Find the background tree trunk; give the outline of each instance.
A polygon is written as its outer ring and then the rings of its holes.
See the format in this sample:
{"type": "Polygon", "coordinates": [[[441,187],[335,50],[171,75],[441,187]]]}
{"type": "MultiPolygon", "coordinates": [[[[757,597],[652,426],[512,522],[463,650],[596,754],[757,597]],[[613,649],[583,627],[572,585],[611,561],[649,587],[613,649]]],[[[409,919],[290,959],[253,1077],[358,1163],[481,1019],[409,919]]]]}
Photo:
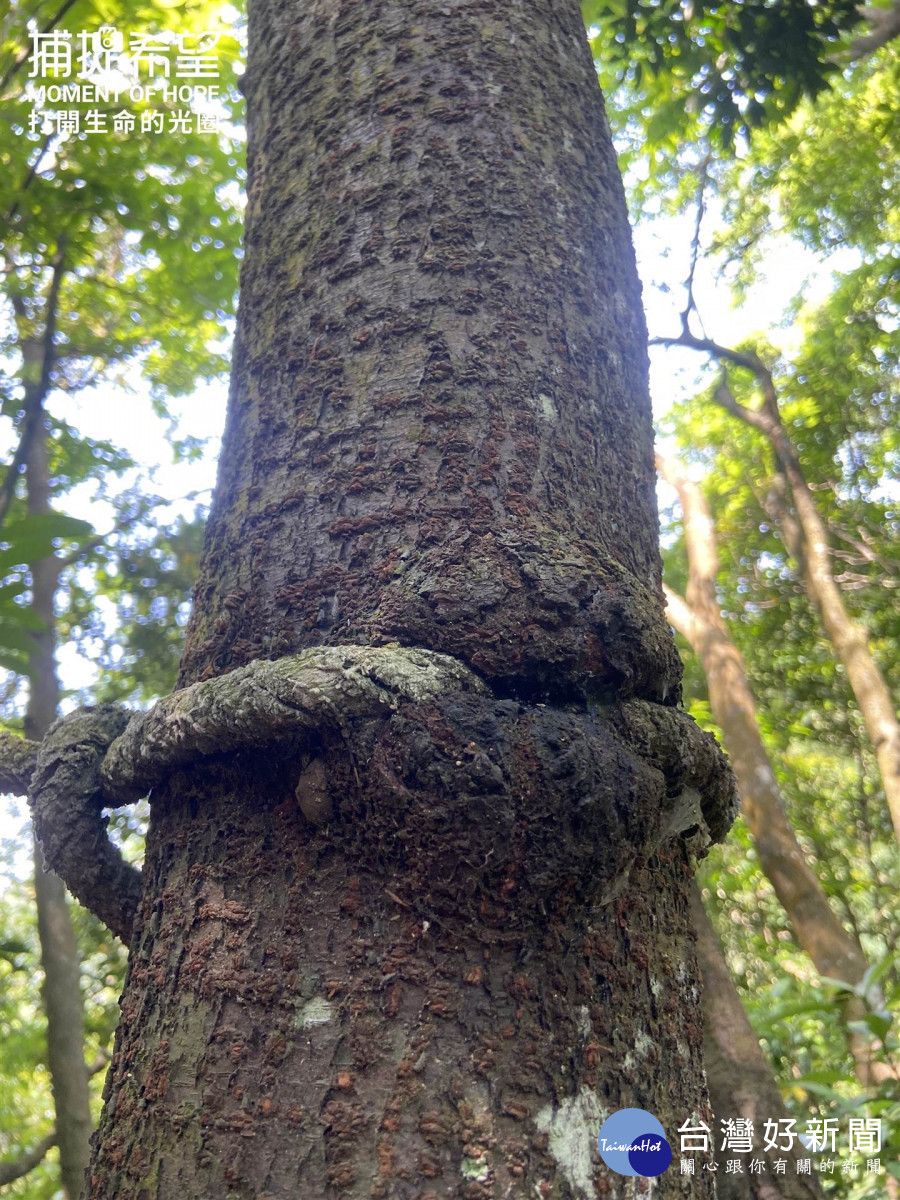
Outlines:
{"type": "MultiPolygon", "coordinates": [[[[797,1175],[796,1159],[810,1157],[798,1139],[792,1150],[762,1150],[765,1121],[786,1119],[788,1115],[769,1063],[749,1022],[714,930],[704,909],[698,888],[693,887],[691,898],[691,909],[697,936],[697,951],[703,978],[703,1004],[705,1023],[704,1053],[712,1110],[716,1118],[713,1134],[720,1135],[719,1120],[742,1117],[753,1122],[756,1133],[754,1156],[765,1161],[765,1173],[757,1175],[747,1171],[748,1155],[743,1174],[726,1174],[726,1159],[738,1156],[721,1149],[721,1136],[716,1137],[717,1200],[818,1200],[823,1194],[816,1176],[797,1175]],[[784,1175],[776,1175],[774,1164],[779,1159],[788,1160],[784,1175]]],[[[779,1138],[777,1146],[785,1145],[779,1138]]]]}
{"type": "Polygon", "coordinates": [[[807,595],[818,613],[825,632],[845,670],[875,753],[895,834],[900,841],[900,721],[893,696],[869,646],[867,630],[850,616],[833,576],[829,530],[818,509],[796,449],[783,425],[773,375],[755,354],[743,357],[760,382],[764,399],[761,409],[752,410],[737,402],[726,382],[716,389],[716,399],[733,414],[762,432],[769,440],[793,500],[796,522],[792,522],[788,548],[797,562],[807,595]]]}
{"type": "MultiPolygon", "coordinates": [[[[735,644],[722,617],[716,590],[718,559],[714,521],[704,495],[673,459],[656,459],[661,476],[679,492],[689,565],[689,576],[686,599],[666,588],[668,618],[699,655],[706,677],[712,714],[720,729],[737,778],[743,816],[752,835],[762,869],[783,906],[799,943],[822,975],[855,985],[860,982],[868,965],[862,947],[836,916],[809,863],[787,814],[774,771],[759,730],[755,702],[741,652],[735,644]]],[[[857,1033],[848,1030],[848,1040],[860,1083],[865,1087],[890,1074],[885,1065],[872,1061],[871,1042],[857,1033]]],[[[866,1006],[853,997],[844,1003],[845,1019],[859,1019],[866,1006]]]]}
{"type": "Polygon", "coordinates": [[[796,561],[808,596],[846,674],[875,752],[890,817],[897,837],[900,841],[900,726],[895,701],[869,646],[867,629],[851,618],[833,574],[828,526],[818,510],[797,450],[785,429],[780,412],[778,394],[772,373],[756,352],[730,349],[704,337],[697,337],[686,328],[677,336],[654,338],[654,344],[685,346],[706,353],[723,365],[723,377],[713,393],[717,402],[740,420],[764,434],[774,451],[780,480],[793,499],[794,514],[786,513],[782,526],[788,551],[796,561]],[[753,373],[762,394],[762,403],[757,409],[738,402],[724,374],[726,363],[753,373]]]}
{"type": "MultiPolygon", "coordinates": [[[[84,1010],[78,948],[68,906],[65,887],[60,877],[46,870],[41,849],[35,841],[34,851],[36,904],[44,983],[42,993],[47,1022],[47,1060],[53,1093],[62,1185],[69,1200],[79,1200],[90,1156],[91,1115],[88,1073],[84,1050],[84,1010]]],[[[34,648],[30,656],[29,697],[25,720],[26,737],[40,741],[57,715],[59,688],[55,663],[55,623],[54,600],[60,570],[54,556],[32,565],[32,610],[45,622],[46,630],[33,635],[34,648]]],[[[27,510],[31,513],[50,512],[46,433],[44,422],[40,419],[26,455],[27,510]]]]}
{"type": "MultiPolygon", "coordinates": [[[[94,1198],[323,1197],[633,1197],[637,1181],[608,1172],[595,1153],[603,1117],[626,1105],[647,1108],[672,1130],[693,1110],[708,1114],[700,1054],[702,1032],[687,897],[691,868],[686,841],[675,837],[647,864],[648,845],[684,792],[678,749],[653,757],[651,726],[623,741],[621,697],[641,696],[652,710],[677,701],[679,668],[662,611],[643,322],[622,190],[577,2],[465,0],[431,3],[254,0],[247,76],[249,183],[246,246],[231,398],[219,477],[181,673],[183,684],[315,644],[403,642],[454,655],[486,677],[493,694],[403,703],[389,719],[352,721],[305,752],[241,753],[177,772],[153,794],[142,900],[92,1173],[94,1198]]],[[[712,1197],[712,1175],[691,1182],[669,1172],[666,1196],[712,1197]]]]}

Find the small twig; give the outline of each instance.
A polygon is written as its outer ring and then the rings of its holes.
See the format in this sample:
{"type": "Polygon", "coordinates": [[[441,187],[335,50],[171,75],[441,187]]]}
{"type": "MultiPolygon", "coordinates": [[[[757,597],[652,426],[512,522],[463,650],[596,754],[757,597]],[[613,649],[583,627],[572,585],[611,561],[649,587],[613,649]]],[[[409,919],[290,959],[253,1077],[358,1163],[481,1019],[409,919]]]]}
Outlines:
{"type": "MultiPolygon", "coordinates": [[[[30,48],[24,50],[14,58],[11,65],[0,79],[0,93],[28,60],[30,48]]],[[[40,32],[49,33],[57,26],[68,11],[74,4],[76,0],[65,0],[61,7],[48,23],[40,32]]]]}
{"type": "Polygon", "coordinates": [[[44,157],[52,143],[54,135],[50,134],[46,136],[38,152],[33,159],[22,183],[17,190],[16,197],[6,217],[6,223],[10,225],[18,214],[22,195],[26,192],[36,176],[44,157]]]}
{"type": "Polygon", "coordinates": [[[692,313],[696,315],[702,331],[705,335],[703,324],[694,296],[694,280],[699,257],[701,228],[706,213],[705,193],[708,182],[708,169],[710,161],[710,156],[708,152],[699,165],[699,178],[696,203],[696,213],[694,229],[690,249],[690,260],[689,273],[685,284],[686,298],[685,308],[679,316],[683,334],[690,335],[690,317],[692,313]]]}

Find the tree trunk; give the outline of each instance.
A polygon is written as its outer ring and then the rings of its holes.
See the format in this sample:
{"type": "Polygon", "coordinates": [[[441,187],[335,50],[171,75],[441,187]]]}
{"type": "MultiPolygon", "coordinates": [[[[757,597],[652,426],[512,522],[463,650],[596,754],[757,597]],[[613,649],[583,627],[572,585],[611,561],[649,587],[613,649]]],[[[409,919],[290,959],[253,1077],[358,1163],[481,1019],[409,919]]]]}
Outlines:
{"type": "Polygon", "coordinates": [[[717,1165],[717,1200],[819,1200],[823,1195],[817,1177],[797,1175],[796,1160],[810,1156],[799,1141],[788,1150],[783,1139],[776,1140],[776,1149],[762,1150],[765,1122],[786,1120],[787,1114],[769,1063],[749,1022],[714,930],[706,914],[698,889],[693,887],[691,897],[691,909],[697,936],[697,952],[703,978],[703,1005],[705,1025],[704,1055],[712,1110],[716,1118],[715,1133],[720,1133],[719,1120],[741,1117],[752,1122],[757,1135],[754,1156],[764,1159],[766,1170],[761,1174],[727,1174],[725,1163],[729,1156],[719,1137],[715,1143],[717,1165]],[[784,1175],[775,1174],[775,1162],[779,1159],[788,1160],[784,1175]]]}
{"type": "Polygon", "coordinates": [[[803,536],[803,547],[798,559],[807,591],[819,613],[826,633],[843,665],[874,748],[894,829],[900,841],[900,723],[892,696],[870,649],[866,629],[850,617],[833,576],[827,526],[819,513],[795,450],[785,434],[779,418],[774,444],[787,476],[803,536]]]}
{"type": "MultiPolygon", "coordinates": [[[[41,848],[35,843],[34,852],[36,905],[44,982],[42,994],[47,1023],[47,1060],[52,1086],[62,1183],[68,1200],[79,1200],[89,1160],[92,1123],[87,1068],[84,1051],[84,1013],[77,942],[68,907],[65,885],[57,875],[46,870],[41,848]]],[[[32,565],[32,610],[45,622],[46,630],[33,635],[34,648],[30,656],[30,687],[25,722],[26,736],[37,741],[43,738],[58,713],[59,689],[55,663],[54,601],[60,569],[54,556],[32,565]]],[[[27,507],[30,513],[50,512],[46,433],[42,419],[28,449],[26,460],[27,507]]]]}
{"type": "Polygon", "coordinates": [[[795,447],[783,425],[773,374],[755,352],[730,349],[684,330],[676,337],[654,338],[654,344],[683,345],[710,355],[723,365],[731,364],[751,372],[759,382],[763,403],[755,409],[738,402],[724,376],[714,393],[716,401],[738,418],[763,433],[773,448],[781,475],[793,498],[796,520],[789,513],[783,529],[790,554],[796,559],[807,593],[847,675],[875,753],[895,834],[900,841],[900,724],[894,699],[870,648],[866,629],[850,617],[832,573],[828,526],[820,514],[795,447]]]}
{"type": "Polygon", "coordinates": [[[869,646],[867,630],[850,616],[833,576],[828,526],[819,512],[796,449],[783,426],[773,376],[756,355],[750,355],[747,364],[761,382],[765,402],[758,411],[738,404],[726,383],[716,390],[717,399],[731,412],[763,432],[769,440],[792,495],[797,520],[789,550],[797,561],[807,594],[819,614],[824,629],[846,674],[875,752],[893,828],[900,841],[900,723],[895,702],[869,646]]]}
{"type": "MultiPolygon", "coordinates": [[[[486,678],[491,692],[404,702],[387,718],[345,720],[308,751],[242,752],[176,771],[152,796],[143,896],[91,1174],[93,1198],[365,1198],[634,1197],[647,1187],[600,1164],[595,1145],[604,1116],[627,1105],[651,1110],[671,1134],[692,1110],[708,1114],[700,1054],[702,1035],[687,897],[691,872],[688,839],[672,836],[648,863],[649,845],[688,797],[681,750],[655,751],[654,719],[621,738],[626,696],[663,715],[677,702],[679,669],[662,610],[643,323],[622,190],[576,0],[453,0],[444,3],[253,0],[247,77],[249,181],[246,248],[230,407],[216,493],[181,673],[182,685],[312,645],[398,642],[455,656],[486,678]]],[[[712,1197],[712,1175],[691,1182],[669,1171],[666,1196],[712,1197]]]]}
{"type": "MultiPolygon", "coordinates": [[[[662,477],[679,492],[689,564],[689,579],[686,599],[666,588],[669,619],[699,655],[706,677],[712,714],[721,731],[738,783],[742,813],[753,838],[762,868],[784,908],[798,942],[822,975],[856,985],[862,979],[868,963],[856,937],[847,931],[831,907],[805,855],[789,819],[769,756],[759,731],[755,703],[742,654],[733,641],[721,612],[716,590],[718,556],[713,518],[701,489],[687,478],[675,460],[656,460],[662,477]]],[[[865,1088],[885,1076],[883,1065],[872,1061],[871,1042],[851,1030],[847,1035],[860,1082],[865,1088]]],[[[845,1007],[845,1018],[858,1019],[864,1006],[853,999],[845,1007]]]]}

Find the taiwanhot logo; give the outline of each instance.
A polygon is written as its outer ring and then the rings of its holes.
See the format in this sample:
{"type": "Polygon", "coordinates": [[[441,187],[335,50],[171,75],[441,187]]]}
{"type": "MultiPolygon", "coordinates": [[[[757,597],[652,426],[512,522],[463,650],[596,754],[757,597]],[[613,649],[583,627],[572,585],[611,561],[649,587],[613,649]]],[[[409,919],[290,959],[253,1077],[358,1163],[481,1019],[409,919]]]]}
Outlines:
{"type": "Polygon", "coordinates": [[[662,1174],[672,1162],[672,1152],[662,1125],[657,1118],[647,1111],[636,1108],[626,1108],[612,1113],[603,1124],[598,1137],[598,1148],[602,1159],[609,1168],[620,1175],[653,1177],[662,1174]]]}

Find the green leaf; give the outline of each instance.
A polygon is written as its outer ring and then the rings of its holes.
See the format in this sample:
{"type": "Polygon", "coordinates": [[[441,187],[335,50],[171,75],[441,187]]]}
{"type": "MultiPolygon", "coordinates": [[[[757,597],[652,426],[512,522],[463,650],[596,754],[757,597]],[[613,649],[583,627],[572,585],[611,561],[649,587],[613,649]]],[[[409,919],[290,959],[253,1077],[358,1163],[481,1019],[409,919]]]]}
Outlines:
{"type": "Polygon", "coordinates": [[[92,526],[87,522],[58,513],[32,514],[0,529],[0,539],[6,543],[6,549],[0,549],[0,574],[7,572],[14,566],[29,565],[53,553],[55,539],[82,539],[93,532],[92,526]]]}
{"type": "Polygon", "coordinates": [[[890,952],[879,960],[868,967],[858,987],[859,994],[865,996],[882,979],[898,960],[898,952],[890,952]]]}
{"type": "Polygon", "coordinates": [[[860,1019],[848,1022],[848,1027],[866,1036],[870,1036],[884,1041],[889,1033],[892,1023],[891,1013],[868,1013],[860,1019]]]}

